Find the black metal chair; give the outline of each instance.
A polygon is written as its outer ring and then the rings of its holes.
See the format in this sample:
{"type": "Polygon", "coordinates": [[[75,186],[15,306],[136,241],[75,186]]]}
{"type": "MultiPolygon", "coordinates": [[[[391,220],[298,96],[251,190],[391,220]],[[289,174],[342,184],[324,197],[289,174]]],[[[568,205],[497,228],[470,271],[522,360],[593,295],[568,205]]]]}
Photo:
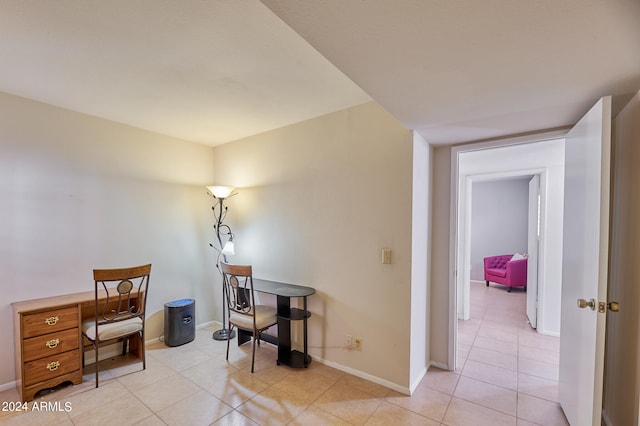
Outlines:
{"type": "MultiPolygon", "coordinates": [[[[133,346],[129,350],[135,350],[142,361],[143,369],[146,369],[145,344],[144,330],[145,324],[145,310],[148,291],[151,264],[133,267],[114,269],[95,269],[93,272],[95,284],[95,314],[93,318],[85,319],[82,324],[82,333],[91,343],[95,352],[95,367],[96,389],[99,385],[99,346],[123,341],[122,355],[126,355],[128,345],[133,346]],[[132,337],[136,338],[131,344],[132,337]]],[[[82,364],[84,368],[85,362],[84,352],[86,347],[83,343],[82,364]]]]}
{"type": "MultiPolygon", "coordinates": [[[[271,306],[256,304],[252,275],[252,267],[249,265],[232,265],[222,262],[220,263],[223,276],[224,296],[227,304],[229,315],[229,336],[234,326],[238,328],[252,333],[253,341],[253,347],[251,372],[254,372],[256,342],[260,344],[260,334],[267,329],[277,323],[276,308],[271,306]]],[[[228,338],[226,359],[228,360],[229,352],[230,340],[228,338]]]]}

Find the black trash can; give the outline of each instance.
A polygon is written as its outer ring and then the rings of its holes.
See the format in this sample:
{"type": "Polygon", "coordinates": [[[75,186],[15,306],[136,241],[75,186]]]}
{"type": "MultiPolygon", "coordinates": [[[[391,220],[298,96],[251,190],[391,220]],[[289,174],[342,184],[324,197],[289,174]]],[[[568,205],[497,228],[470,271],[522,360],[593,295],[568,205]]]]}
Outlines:
{"type": "Polygon", "coordinates": [[[170,302],[164,304],[164,340],[166,345],[171,346],[179,346],[190,342],[195,339],[195,300],[191,299],[183,299],[170,302]]]}

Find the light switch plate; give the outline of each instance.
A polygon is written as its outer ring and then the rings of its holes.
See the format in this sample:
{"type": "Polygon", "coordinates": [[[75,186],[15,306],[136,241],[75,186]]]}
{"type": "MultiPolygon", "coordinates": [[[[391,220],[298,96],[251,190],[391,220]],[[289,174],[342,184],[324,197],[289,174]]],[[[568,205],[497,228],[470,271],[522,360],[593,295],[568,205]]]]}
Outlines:
{"type": "Polygon", "coordinates": [[[391,264],[391,249],[389,248],[383,248],[382,251],[382,263],[385,264],[391,264]]]}

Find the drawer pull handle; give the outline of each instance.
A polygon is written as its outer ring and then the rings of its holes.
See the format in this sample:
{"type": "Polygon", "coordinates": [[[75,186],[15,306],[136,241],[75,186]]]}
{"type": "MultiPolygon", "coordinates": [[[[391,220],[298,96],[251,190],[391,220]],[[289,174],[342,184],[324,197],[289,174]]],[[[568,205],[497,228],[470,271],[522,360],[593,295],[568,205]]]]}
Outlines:
{"type": "Polygon", "coordinates": [[[53,316],[45,319],[45,323],[50,326],[56,325],[59,319],[59,317],[57,316],[53,316]]]}
{"type": "Polygon", "coordinates": [[[54,361],[47,364],[46,368],[50,371],[54,371],[58,369],[60,365],[60,362],[58,361],[54,361]]]}
{"type": "Polygon", "coordinates": [[[60,342],[60,340],[56,338],[48,341],[45,343],[46,347],[51,348],[49,349],[56,348],[60,342]]]}

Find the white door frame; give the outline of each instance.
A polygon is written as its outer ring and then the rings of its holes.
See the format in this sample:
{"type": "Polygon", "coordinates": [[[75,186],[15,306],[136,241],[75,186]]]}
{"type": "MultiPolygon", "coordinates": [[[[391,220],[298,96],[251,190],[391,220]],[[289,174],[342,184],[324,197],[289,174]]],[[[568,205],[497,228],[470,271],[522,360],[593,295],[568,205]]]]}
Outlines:
{"type": "Polygon", "coordinates": [[[464,245],[458,243],[464,238],[460,234],[459,224],[464,223],[466,219],[463,210],[459,204],[461,188],[460,182],[462,181],[459,171],[459,156],[466,152],[523,144],[548,141],[565,137],[566,130],[556,130],[532,135],[451,147],[451,169],[450,204],[450,211],[455,219],[450,221],[449,263],[449,319],[448,330],[449,334],[448,351],[448,368],[454,371],[456,367],[457,345],[458,297],[458,275],[464,275],[464,245]],[[462,274],[457,273],[462,270],[462,274]]]}
{"type": "Polygon", "coordinates": [[[535,329],[537,328],[538,316],[538,279],[540,262],[539,262],[541,242],[541,238],[543,234],[542,223],[542,204],[541,183],[542,179],[540,175],[535,175],[529,180],[528,187],[528,204],[527,233],[528,245],[527,243],[528,257],[527,280],[527,287],[526,314],[529,320],[530,325],[535,329]]]}

